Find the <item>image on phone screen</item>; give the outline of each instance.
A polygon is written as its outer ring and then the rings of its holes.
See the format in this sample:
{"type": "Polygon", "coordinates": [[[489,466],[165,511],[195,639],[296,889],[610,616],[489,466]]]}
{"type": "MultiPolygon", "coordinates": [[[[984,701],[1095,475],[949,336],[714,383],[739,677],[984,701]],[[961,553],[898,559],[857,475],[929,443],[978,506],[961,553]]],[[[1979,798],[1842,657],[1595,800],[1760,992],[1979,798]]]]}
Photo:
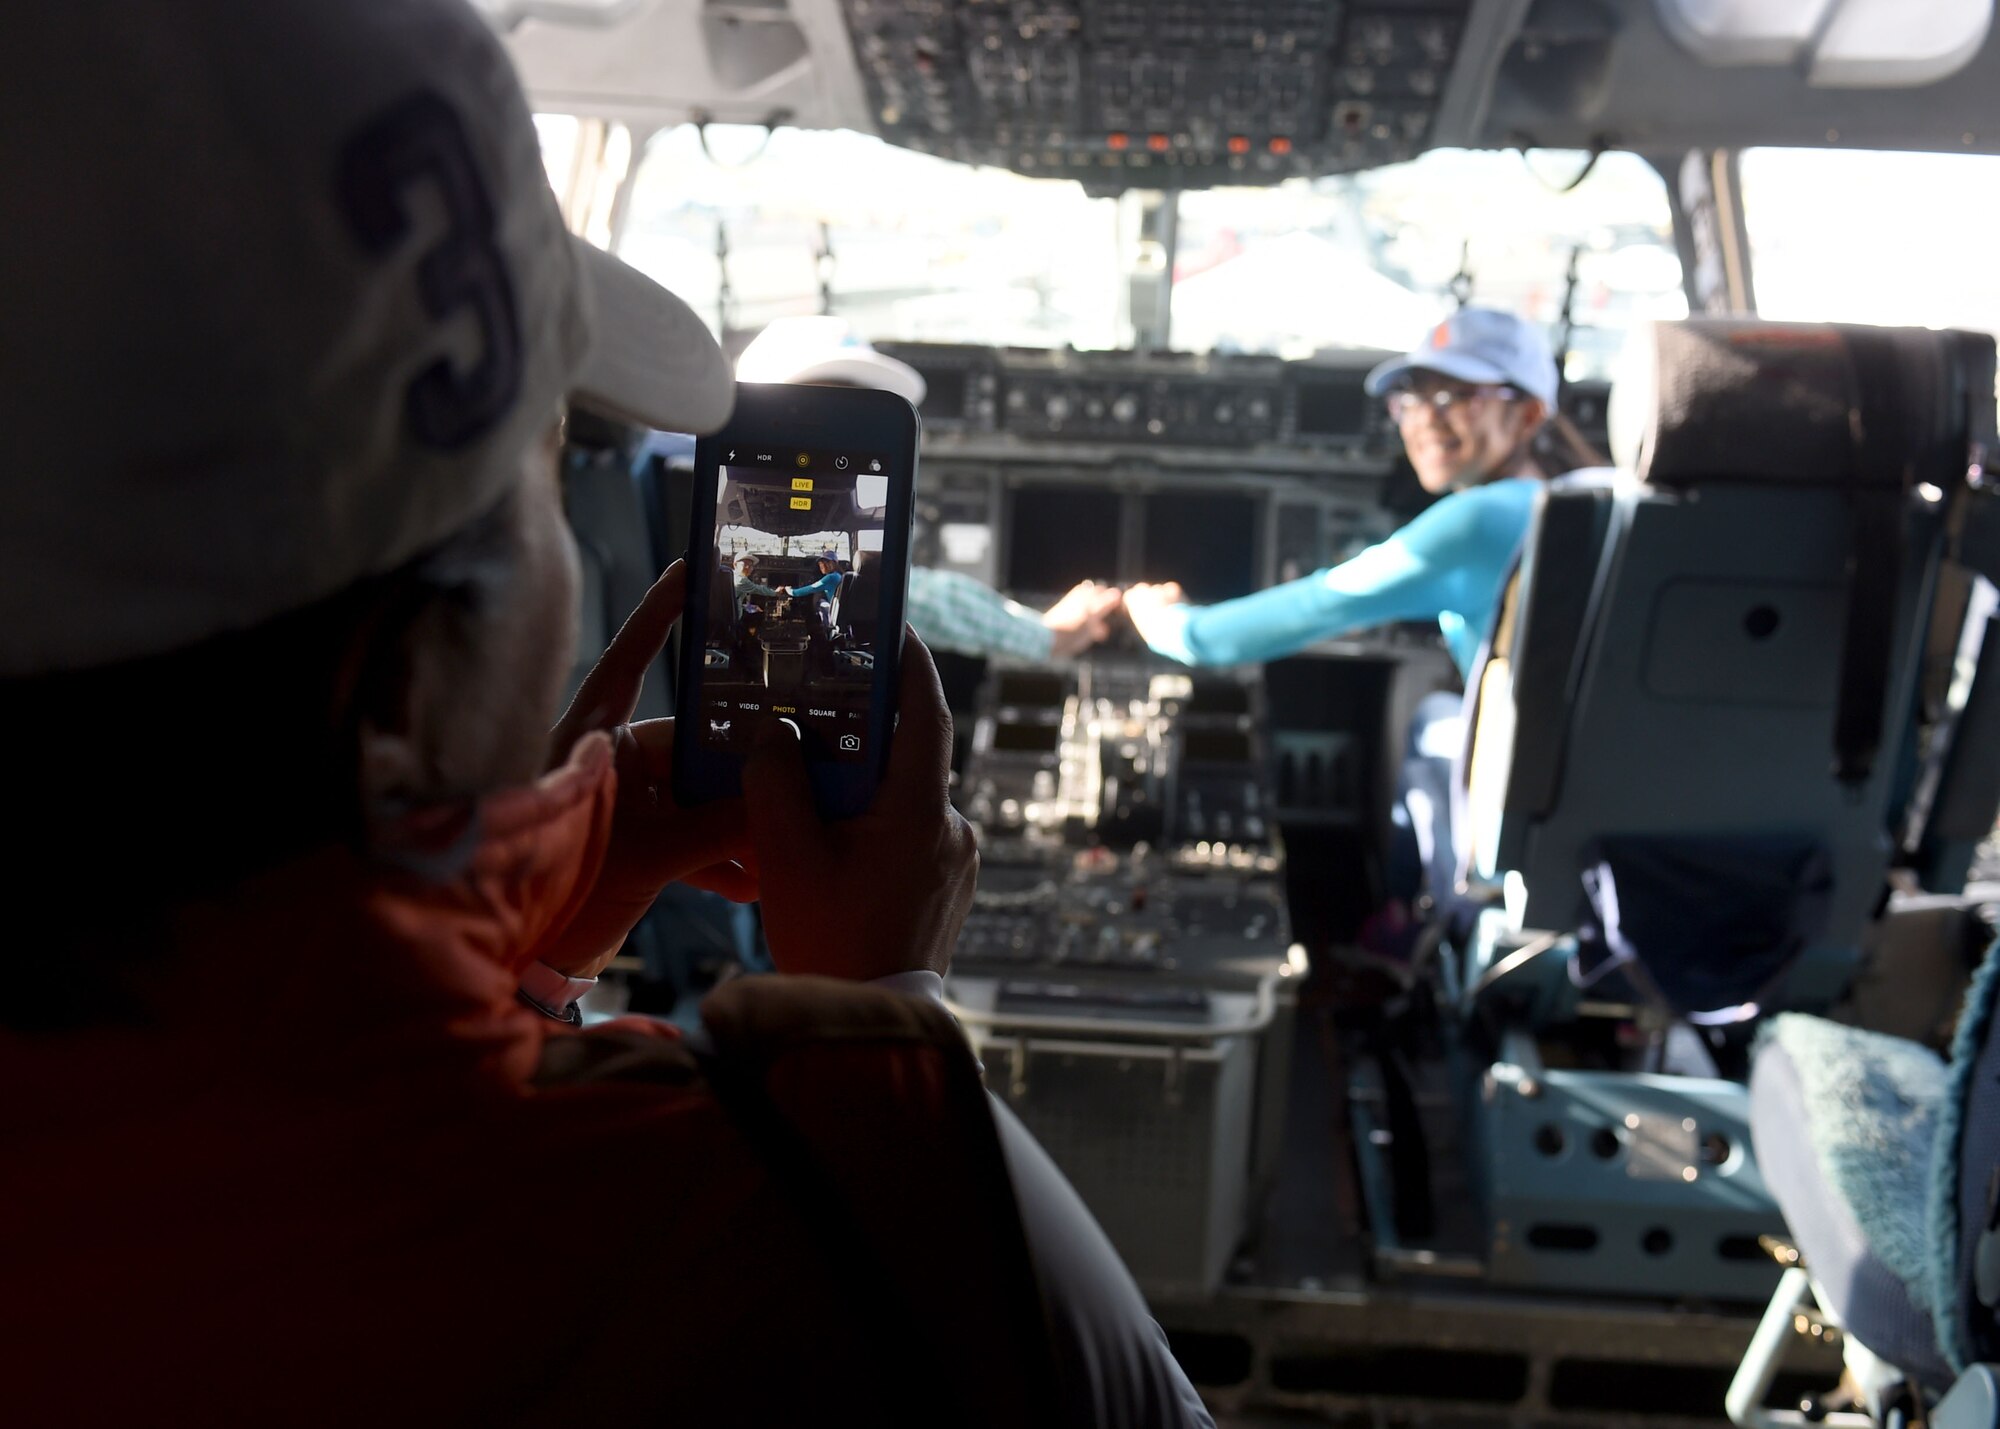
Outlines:
{"type": "Polygon", "coordinates": [[[875,676],[889,487],[885,458],[864,453],[760,452],[751,464],[723,463],[718,472],[714,539],[708,561],[710,588],[700,664],[699,739],[710,749],[743,752],[762,721],[773,718],[792,724],[811,759],[859,763],[869,758],[871,685],[875,676]]]}

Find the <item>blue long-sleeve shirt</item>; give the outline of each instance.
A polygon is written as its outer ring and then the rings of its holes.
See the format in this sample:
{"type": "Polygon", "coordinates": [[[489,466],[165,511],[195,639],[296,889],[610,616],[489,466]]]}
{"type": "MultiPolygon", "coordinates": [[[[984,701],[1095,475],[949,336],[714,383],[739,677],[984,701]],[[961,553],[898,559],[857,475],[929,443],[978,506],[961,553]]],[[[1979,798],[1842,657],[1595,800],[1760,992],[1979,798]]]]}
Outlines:
{"type": "Polygon", "coordinates": [[[827,572],[812,583],[788,589],[788,594],[795,598],[817,595],[831,601],[838,593],[843,575],[838,570],[827,572]]]}
{"type": "Polygon", "coordinates": [[[1542,483],[1534,478],[1508,478],[1454,493],[1431,507],[1387,539],[1342,564],[1255,594],[1210,606],[1169,606],[1163,628],[1149,643],[1159,653],[1189,665],[1223,665],[1276,659],[1326,637],[1395,621],[1435,618],[1460,673],[1468,676],[1528,524],[1542,483]]]}

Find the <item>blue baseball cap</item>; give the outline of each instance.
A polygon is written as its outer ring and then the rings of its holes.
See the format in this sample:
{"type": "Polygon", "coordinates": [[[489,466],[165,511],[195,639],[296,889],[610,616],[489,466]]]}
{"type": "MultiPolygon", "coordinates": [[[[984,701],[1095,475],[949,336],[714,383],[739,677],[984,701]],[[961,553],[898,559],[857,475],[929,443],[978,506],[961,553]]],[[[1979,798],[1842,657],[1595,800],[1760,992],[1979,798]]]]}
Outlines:
{"type": "Polygon", "coordinates": [[[829,549],[818,552],[814,559],[821,562],[836,563],[838,558],[833,550],[829,549]]]}
{"type": "Polygon", "coordinates": [[[1419,349],[1380,364],[1369,373],[1364,386],[1369,396],[1382,396],[1405,375],[1416,370],[1430,371],[1465,382],[1509,384],[1555,408],[1559,380],[1556,365],[1545,335],[1539,327],[1511,313],[1489,308],[1465,307],[1436,325],[1419,349]]]}

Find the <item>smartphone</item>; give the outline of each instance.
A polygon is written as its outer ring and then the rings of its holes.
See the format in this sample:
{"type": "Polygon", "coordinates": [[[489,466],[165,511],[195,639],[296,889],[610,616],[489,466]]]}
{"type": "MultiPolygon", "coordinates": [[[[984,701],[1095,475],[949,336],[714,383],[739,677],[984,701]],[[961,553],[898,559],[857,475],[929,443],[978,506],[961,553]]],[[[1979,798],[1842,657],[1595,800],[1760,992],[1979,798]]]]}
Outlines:
{"type": "Polygon", "coordinates": [[[697,443],[678,686],[673,789],[681,804],[703,803],[740,794],[740,764],[764,725],[777,720],[790,726],[803,746],[818,807],[829,818],[849,817],[868,808],[886,765],[895,718],[918,457],[919,418],[899,395],[867,389],[741,383],[729,426],[697,443]]]}

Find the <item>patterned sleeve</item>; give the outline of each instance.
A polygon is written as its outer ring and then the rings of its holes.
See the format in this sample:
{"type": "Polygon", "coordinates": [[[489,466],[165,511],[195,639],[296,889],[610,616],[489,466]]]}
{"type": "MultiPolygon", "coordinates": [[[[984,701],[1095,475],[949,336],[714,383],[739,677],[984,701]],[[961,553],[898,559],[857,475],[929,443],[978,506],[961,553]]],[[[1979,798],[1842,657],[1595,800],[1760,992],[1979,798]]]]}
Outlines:
{"type": "Polygon", "coordinates": [[[958,573],[918,567],[910,571],[906,616],[916,633],[930,647],[973,656],[1007,655],[1037,661],[1050,659],[1054,638],[1038,612],[1003,597],[974,578],[958,573]]]}

